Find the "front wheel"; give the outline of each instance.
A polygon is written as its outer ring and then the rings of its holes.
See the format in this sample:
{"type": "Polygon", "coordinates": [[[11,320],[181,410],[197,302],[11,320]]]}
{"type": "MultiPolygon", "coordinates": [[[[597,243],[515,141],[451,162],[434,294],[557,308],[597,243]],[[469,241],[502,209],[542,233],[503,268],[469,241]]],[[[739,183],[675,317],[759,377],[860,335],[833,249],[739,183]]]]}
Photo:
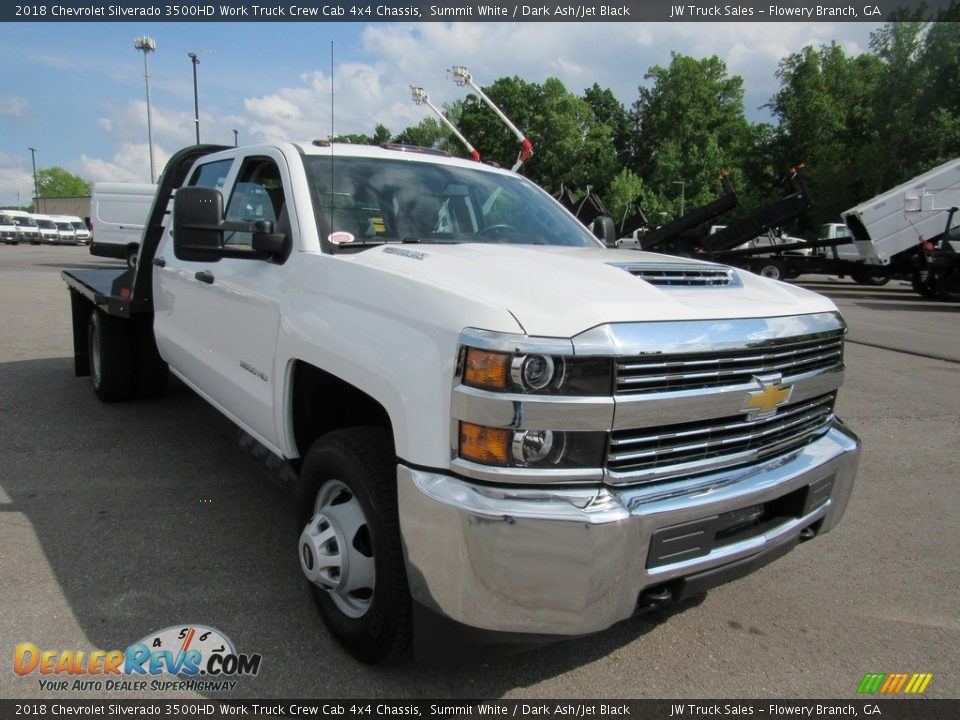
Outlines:
{"type": "Polygon", "coordinates": [[[396,463],[391,435],[384,428],[360,427],[334,431],[318,439],[307,454],[302,466],[298,554],[301,566],[321,615],[329,630],[352,655],[363,662],[371,664],[398,659],[409,644],[411,633],[411,609],[399,531],[396,490],[396,463]]]}
{"type": "Polygon", "coordinates": [[[136,246],[131,246],[127,251],[125,258],[128,268],[135,268],[137,264],[138,260],[138,254],[139,248],[136,246]]]}

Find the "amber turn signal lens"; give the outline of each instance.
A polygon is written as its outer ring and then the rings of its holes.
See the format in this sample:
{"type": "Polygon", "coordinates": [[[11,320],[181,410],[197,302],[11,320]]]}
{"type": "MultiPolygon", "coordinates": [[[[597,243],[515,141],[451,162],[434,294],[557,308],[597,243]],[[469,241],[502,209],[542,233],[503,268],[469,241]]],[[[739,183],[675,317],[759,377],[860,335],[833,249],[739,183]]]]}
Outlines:
{"type": "Polygon", "coordinates": [[[479,388],[502,391],[507,389],[510,358],[509,354],[467,348],[463,374],[464,383],[479,388]]]}
{"type": "Polygon", "coordinates": [[[465,459],[490,465],[508,466],[508,453],[512,436],[512,432],[508,430],[481,426],[461,421],[459,431],[459,456],[465,459]]]}

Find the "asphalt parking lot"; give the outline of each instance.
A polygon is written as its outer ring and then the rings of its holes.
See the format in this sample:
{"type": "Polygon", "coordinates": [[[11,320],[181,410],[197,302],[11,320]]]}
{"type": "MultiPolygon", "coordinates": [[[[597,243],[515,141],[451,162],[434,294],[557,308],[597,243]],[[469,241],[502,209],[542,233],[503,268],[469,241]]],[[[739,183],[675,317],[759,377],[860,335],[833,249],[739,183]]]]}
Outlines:
{"type": "Polygon", "coordinates": [[[0,246],[0,697],[55,697],[39,688],[36,676],[21,678],[11,669],[14,645],[29,641],[44,649],[117,649],[171,624],[200,623],[224,630],[241,651],[263,654],[261,673],[241,683],[232,696],[270,698],[703,698],[707,697],[850,698],[866,672],[933,672],[926,696],[960,698],[960,501],[960,305],[922,300],[900,282],[877,288],[823,278],[803,277],[797,282],[834,298],[848,320],[847,379],[837,411],[864,440],[860,474],[846,517],[839,527],[760,571],[673,611],[632,620],[602,633],[503,658],[479,660],[467,653],[442,667],[405,666],[382,669],[359,666],[330,639],[313,608],[292,549],[297,538],[291,497],[238,445],[235,427],[179,383],[161,400],[105,406],[94,397],[87,378],[74,378],[68,295],[58,273],[63,267],[115,265],[90,256],[84,247],[0,246]]]}

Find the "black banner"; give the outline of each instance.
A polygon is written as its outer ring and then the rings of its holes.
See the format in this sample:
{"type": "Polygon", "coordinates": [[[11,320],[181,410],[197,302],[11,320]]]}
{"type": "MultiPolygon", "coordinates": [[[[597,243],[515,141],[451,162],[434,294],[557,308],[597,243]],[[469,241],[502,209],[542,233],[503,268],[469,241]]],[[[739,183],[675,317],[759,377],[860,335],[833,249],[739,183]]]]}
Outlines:
{"type": "Polygon", "coordinates": [[[960,716],[960,700],[857,699],[842,700],[489,700],[210,700],[206,699],[190,700],[0,700],[0,717],[142,717],[146,716],[198,718],[257,717],[333,717],[353,720],[394,717],[421,718],[469,718],[492,717],[519,718],[628,718],[644,720],[687,720],[691,718],[805,718],[818,719],[839,717],[886,720],[953,720],[960,716]]]}
{"type": "Polygon", "coordinates": [[[540,2],[449,0],[391,0],[387,2],[326,2],[315,0],[228,0],[218,2],[121,2],[117,0],[41,0],[28,4],[4,4],[0,9],[0,21],[9,22],[274,22],[442,22],[461,21],[484,22],[630,22],[739,22],[748,21],[803,22],[818,21],[841,22],[884,22],[893,18],[898,10],[924,8],[928,19],[935,19],[938,11],[949,4],[948,0],[777,0],[740,0],[736,2],[710,2],[706,0],[583,0],[540,2]]]}

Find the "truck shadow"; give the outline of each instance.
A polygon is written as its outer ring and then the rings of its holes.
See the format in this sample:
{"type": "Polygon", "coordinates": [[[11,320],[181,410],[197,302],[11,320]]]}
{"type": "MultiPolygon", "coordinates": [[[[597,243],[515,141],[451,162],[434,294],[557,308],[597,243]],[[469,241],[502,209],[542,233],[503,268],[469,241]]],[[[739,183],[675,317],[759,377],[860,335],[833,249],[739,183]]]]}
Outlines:
{"type": "MultiPolygon", "coordinates": [[[[122,650],[151,633],[171,625],[202,624],[217,628],[233,640],[238,652],[262,654],[260,674],[240,680],[235,691],[219,697],[418,698],[496,698],[595,661],[661,627],[675,613],[700,603],[702,597],[673,608],[625,622],[603,633],[526,650],[523,654],[494,655],[466,646],[455,646],[441,668],[409,664],[386,668],[364,667],[343,652],[323,627],[298,567],[294,499],[288,487],[270,481],[265,470],[238,444],[236,427],[183,385],[172,381],[165,399],[106,405],[94,398],[87,378],[74,378],[71,357],[0,363],[0,457],[5,471],[0,489],[11,498],[3,515],[19,514],[28,521],[16,527],[17,543],[38,548],[50,569],[40,571],[45,589],[38,597],[35,612],[72,615],[90,645],[81,649],[122,650]]],[[[650,654],[661,653],[665,639],[650,638],[650,654]]],[[[15,558],[6,577],[18,576],[15,558]]],[[[42,628],[24,617],[24,628],[42,628]]]]}

